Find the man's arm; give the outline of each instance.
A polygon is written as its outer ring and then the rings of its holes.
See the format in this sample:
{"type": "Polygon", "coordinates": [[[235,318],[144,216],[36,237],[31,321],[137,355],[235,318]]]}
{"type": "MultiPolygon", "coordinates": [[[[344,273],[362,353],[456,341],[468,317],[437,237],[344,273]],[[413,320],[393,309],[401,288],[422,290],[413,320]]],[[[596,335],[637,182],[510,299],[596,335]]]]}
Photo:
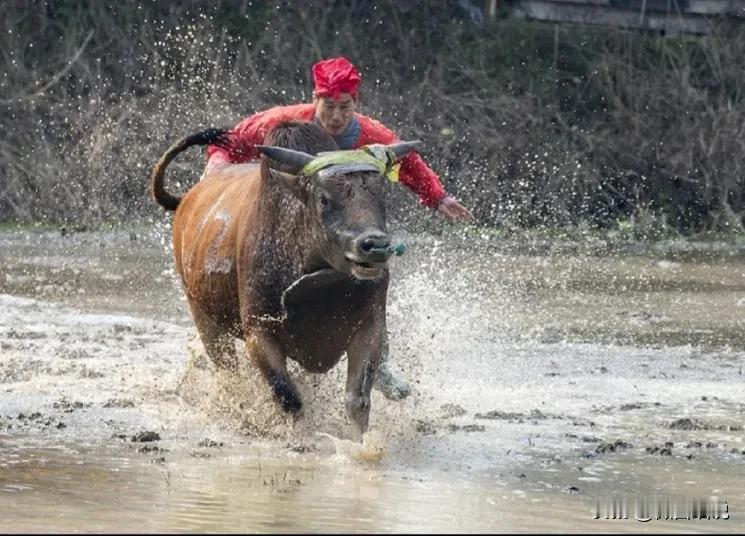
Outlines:
{"type": "Polygon", "coordinates": [[[399,181],[418,195],[422,204],[436,210],[440,203],[447,195],[438,176],[426,164],[420,155],[413,151],[400,161],[399,181]]]}
{"type": "MultiPolygon", "coordinates": [[[[401,165],[399,176],[399,181],[418,195],[422,204],[436,210],[450,220],[471,218],[471,213],[444,190],[438,175],[427,165],[419,154],[412,151],[400,161],[401,165]]],[[[365,116],[360,115],[359,117],[362,128],[359,145],[364,145],[374,143],[389,144],[400,141],[394,133],[379,122],[365,116]]]]}
{"type": "Polygon", "coordinates": [[[208,165],[212,165],[224,163],[245,163],[259,158],[259,153],[255,148],[255,144],[259,144],[263,141],[257,137],[258,124],[262,118],[262,112],[251,116],[238,123],[234,128],[229,131],[226,136],[226,142],[222,145],[212,145],[208,146],[207,151],[208,165]]]}
{"type": "Polygon", "coordinates": [[[288,106],[277,106],[250,116],[240,122],[227,133],[227,144],[223,146],[211,145],[207,148],[208,166],[220,163],[243,163],[258,160],[260,155],[254,146],[263,144],[268,132],[280,122],[290,120],[309,120],[312,116],[313,105],[304,104],[288,106]]]}

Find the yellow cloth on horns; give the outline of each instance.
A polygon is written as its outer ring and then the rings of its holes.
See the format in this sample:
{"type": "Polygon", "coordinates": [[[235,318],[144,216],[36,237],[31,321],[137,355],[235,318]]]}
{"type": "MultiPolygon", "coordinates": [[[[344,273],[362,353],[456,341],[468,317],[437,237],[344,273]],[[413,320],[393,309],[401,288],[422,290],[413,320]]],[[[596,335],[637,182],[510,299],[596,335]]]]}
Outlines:
{"type": "Polygon", "coordinates": [[[362,149],[333,151],[319,153],[312,161],[305,165],[301,171],[302,175],[312,175],[325,168],[335,165],[364,164],[370,165],[393,182],[399,181],[399,174],[400,164],[395,164],[396,156],[389,148],[384,145],[375,144],[362,147],[362,149]]]}

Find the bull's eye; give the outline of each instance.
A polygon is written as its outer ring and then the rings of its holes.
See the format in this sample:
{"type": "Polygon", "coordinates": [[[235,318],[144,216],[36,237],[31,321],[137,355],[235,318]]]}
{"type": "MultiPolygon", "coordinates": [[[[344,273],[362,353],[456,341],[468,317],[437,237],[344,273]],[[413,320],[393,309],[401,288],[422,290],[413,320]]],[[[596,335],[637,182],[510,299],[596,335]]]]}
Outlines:
{"type": "Polygon", "coordinates": [[[329,202],[329,198],[324,194],[322,192],[319,196],[319,201],[321,205],[321,206],[325,207],[328,206],[329,202]]]}

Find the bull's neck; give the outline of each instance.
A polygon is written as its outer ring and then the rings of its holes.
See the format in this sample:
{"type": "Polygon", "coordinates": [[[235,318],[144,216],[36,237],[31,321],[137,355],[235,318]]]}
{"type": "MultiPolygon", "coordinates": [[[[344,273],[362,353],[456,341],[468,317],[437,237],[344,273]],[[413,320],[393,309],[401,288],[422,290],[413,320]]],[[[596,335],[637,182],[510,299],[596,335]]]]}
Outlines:
{"type": "Polygon", "coordinates": [[[262,224],[260,240],[261,247],[266,248],[268,263],[273,259],[279,260],[274,264],[285,266],[293,272],[281,275],[288,278],[294,278],[298,277],[314,264],[317,255],[312,246],[314,242],[311,235],[311,230],[305,208],[300,200],[280,181],[264,175],[262,179],[262,192],[260,206],[262,224]]]}

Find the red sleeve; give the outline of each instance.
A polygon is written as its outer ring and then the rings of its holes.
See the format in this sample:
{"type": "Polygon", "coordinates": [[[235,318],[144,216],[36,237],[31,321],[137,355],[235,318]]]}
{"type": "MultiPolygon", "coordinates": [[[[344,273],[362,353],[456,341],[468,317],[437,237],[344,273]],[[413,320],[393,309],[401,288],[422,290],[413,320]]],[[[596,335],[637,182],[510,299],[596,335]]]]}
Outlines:
{"type": "Polygon", "coordinates": [[[430,168],[426,164],[420,155],[413,151],[401,160],[401,166],[398,180],[419,195],[421,203],[431,208],[436,209],[447,194],[443,187],[437,174],[430,168]]]}
{"type": "MultiPolygon", "coordinates": [[[[436,209],[444,197],[447,195],[437,174],[429,168],[419,154],[415,152],[411,152],[400,161],[401,165],[399,176],[399,181],[418,195],[422,204],[431,208],[436,209]]],[[[375,143],[388,144],[400,141],[394,133],[379,122],[364,116],[358,116],[361,127],[361,134],[358,142],[358,146],[375,143]]]]}
{"type": "Polygon", "coordinates": [[[208,146],[207,151],[207,156],[209,164],[220,163],[244,163],[259,158],[258,151],[254,148],[256,144],[261,144],[263,140],[263,136],[258,136],[258,126],[262,121],[265,111],[251,116],[238,123],[235,127],[228,132],[227,136],[228,142],[228,147],[213,145],[208,146]]]}
{"type": "Polygon", "coordinates": [[[259,158],[259,152],[254,148],[258,144],[263,144],[267,133],[280,122],[288,120],[312,120],[314,107],[310,103],[290,106],[278,106],[250,116],[239,123],[228,132],[228,148],[211,145],[207,147],[207,156],[210,164],[226,162],[227,163],[245,163],[259,158]]]}

